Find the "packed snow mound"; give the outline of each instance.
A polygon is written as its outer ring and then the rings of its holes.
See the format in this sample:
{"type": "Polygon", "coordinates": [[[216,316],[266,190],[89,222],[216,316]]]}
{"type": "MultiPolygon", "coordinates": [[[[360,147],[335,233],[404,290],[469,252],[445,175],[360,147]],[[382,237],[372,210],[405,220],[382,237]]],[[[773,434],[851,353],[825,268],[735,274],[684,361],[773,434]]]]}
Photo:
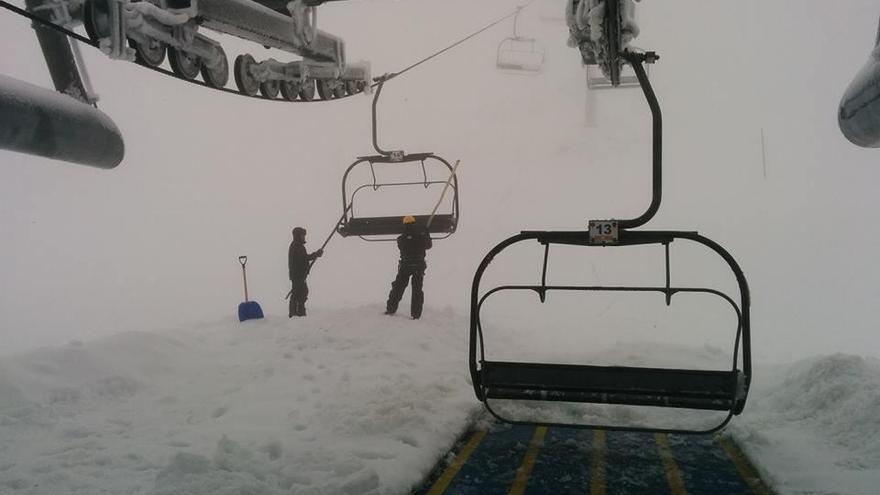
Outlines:
{"type": "MultiPolygon", "coordinates": [[[[123,398],[135,394],[144,383],[162,374],[172,373],[176,364],[191,354],[191,350],[171,336],[144,332],[133,332],[112,336],[87,345],[79,341],[74,341],[61,348],[45,348],[26,354],[7,358],[5,365],[7,378],[13,380],[24,391],[24,395],[30,403],[49,405],[101,398],[123,398]]],[[[0,411],[5,406],[0,398],[0,411]]]]}
{"type": "MultiPolygon", "coordinates": [[[[164,331],[124,333],[92,342],[77,342],[0,359],[0,492],[4,495],[138,493],[148,495],[270,495],[403,494],[418,485],[470,424],[485,417],[470,385],[467,363],[468,318],[449,310],[427,309],[421,320],[383,315],[381,305],[338,310],[311,310],[308,318],[292,319],[269,313],[265,319],[240,323],[234,318],[164,331]]],[[[759,369],[745,413],[733,420],[731,432],[767,479],[782,493],[875,494],[880,478],[880,362],[855,356],[833,355],[769,369],[759,369]]],[[[646,343],[613,346],[603,353],[608,361],[671,366],[684,360],[699,367],[716,362],[725,352],[710,346],[684,348],[668,344],[646,343]]],[[[514,339],[495,343],[515,353],[513,346],[534,344],[514,339]]],[[[575,356],[576,348],[560,350],[563,356],[575,356]]]]}
{"type": "Polygon", "coordinates": [[[383,315],[381,306],[333,311],[313,310],[308,318],[294,319],[279,316],[239,323],[235,318],[157,333],[126,333],[93,342],[73,342],[61,348],[45,349],[0,359],[0,425],[16,428],[0,428],[0,494],[130,494],[370,494],[403,493],[419,483],[480,411],[470,386],[466,358],[467,320],[450,310],[426,311],[421,320],[383,315]]]}
{"type": "Polygon", "coordinates": [[[766,422],[775,424],[800,423],[829,442],[844,448],[860,459],[875,466],[880,465],[880,409],[880,361],[858,356],[838,354],[801,361],[791,366],[760,394],[760,398],[754,405],[754,412],[761,415],[766,422]]]}
{"type": "Polygon", "coordinates": [[[781,493],[845,493],[851,495],[874,495],[880,480],[880,405],[880,361],[859,356],[836,354],[807,359],[790,365],[756,370],[757,379],[751,398],[742,416],[734,422],[733,432],[746,452],[781,493]]]}

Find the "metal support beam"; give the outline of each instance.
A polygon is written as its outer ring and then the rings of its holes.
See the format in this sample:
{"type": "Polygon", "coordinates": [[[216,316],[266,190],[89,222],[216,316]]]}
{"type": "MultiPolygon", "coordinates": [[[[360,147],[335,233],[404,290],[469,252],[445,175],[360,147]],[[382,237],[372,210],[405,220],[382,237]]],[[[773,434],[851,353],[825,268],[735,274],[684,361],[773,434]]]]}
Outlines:
{"type": "MultiPolygon", "coordinates": [[[[32,25],[42,50],[52,79],[57,91],[71,96],[85,103],[89,103],[87,91],[80,74],[69,40],[65,35],[37,22],[32,25]]],[[[26,0],[25,3],[28,11],[39,14],[46,2],[39,0],[26,0]]]]}
{"type": "Polygon", "coordinates": [[[838,121],[841,131],[849,141],[861,147],[876,148],[880,147],[880,26],[878,32],[875,47],[865,64],[856,75],[847,88],[841,100],[838,112],[838,121]]]}
{"type": "Polygon", "coordinates": [[[124,143],[119,129],[107,115],[95,108],[66,95],[5,76],[0,74],[0,149],[13,151],[107,169],[114,168],[122,161],[124,154],[124,143]]]}

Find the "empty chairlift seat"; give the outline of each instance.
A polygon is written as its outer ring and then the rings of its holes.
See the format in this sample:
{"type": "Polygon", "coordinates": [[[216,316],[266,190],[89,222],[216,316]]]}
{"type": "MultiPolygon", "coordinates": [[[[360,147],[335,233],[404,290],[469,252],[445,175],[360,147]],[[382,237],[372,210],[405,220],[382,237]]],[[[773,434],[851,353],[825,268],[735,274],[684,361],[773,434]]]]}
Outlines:
{"type": "Polygon", "coordinates": [[[742,374],[735,370],[716,371],[614,366],[597,366],[483,361],[481,383],[487,399],[538,400],[633,405],[727,411],[735,408],[742,374]]]}
{"type": "Polygon", "coordinates": [[[496,58],[496,67],[501,70],[508,72],[535,74],[541,72],[543,69],[545,57],[545,52],[542,46],[534,38],[518,37],[510,37],[503,40],[498,46],[496,58]]]}
{"type": "Polygon", "coordinates": [[[406,215],[414,215],[418,226],[425,227],[434,239],[446,238],[456,231],[459,217],[459,189],[457,177],[453,172],[453,167],[444,159],[431,153],[418,153],[395,156],[380,155],[360,157],[347,169],[343,177],[342,194],[344,212],[336,230],[343,236],[358,236],[366,240],[392,240],[403,232],[402,218],[406,215]],[[406,188],[426,195],[431,194],[430,202],[439,200],[440,186],[446,189],[449,199],[444,210],[422,213],[413,211],[412,207],[404,204],[399,205],[400,214],[391,216],[369,216],[359,215],[360,192],[369,191],[380,193],[392,189],[406,188]],[[375,170],[374,164],[392,164],[388,171],[398,167],[421,168],[422,180],[412,180],[392,181],[379,178],[375,170]],[[357,183],[351,171],[359,168],[369,168],[371,181],[357,183]]]}
{"type": "MultiPolygon", "coordinates": [[[[471,375],[476,395],[493,415],[504,421],[515,423],[535,423],[510,417],[492,407],[492,400],[545,401],[663,407],[728,412],[727,417],[712,427],[670,429],[641,425],[593,424],[563,424],[568,426],[649,431],[674,431],[688,433],[708,433],[719,429],[744,408],[751,374],[749,308],[748,288],[742,271],[730,255],[718,244],[694,232],[664,231],[621,231],[620,246],[655,244],[665,245],[667,257],[665,286],[555,286],[546,284],[547,261],[551,244],[590,246],[587,232],[524,232],[505,240],[488,253],[475,274],[471,298],[470,345],[469,354],[471,375]],[[535,292],[543,303],[550,292],[617,293],[652,292],[665,297],[668,305],[678,293],[699,293],[723,299],[730,306],[736,322],[730,334],[734,346],[731,368],[717,370],[622,366],[536,362],[519,362],[487,359],[487,346],[483,333],[481,313],[484,302],[494,295],[504,291],[535,292]],[[717,289],[698,287],[677,287],[669,285],[669,244],[676,239],[683,239],[707,246],[724,260],[734,273],[740,292],[739,302],[717,289]],[[545,249],[541,283],[532,285],[501,285],[488,290],[481,290],[480,283],[484,272],[492,260],[508,246],[526,240],[537,240],[545,249]]],[[[542,424],[559,424],[551,421],[542,424]]]]}

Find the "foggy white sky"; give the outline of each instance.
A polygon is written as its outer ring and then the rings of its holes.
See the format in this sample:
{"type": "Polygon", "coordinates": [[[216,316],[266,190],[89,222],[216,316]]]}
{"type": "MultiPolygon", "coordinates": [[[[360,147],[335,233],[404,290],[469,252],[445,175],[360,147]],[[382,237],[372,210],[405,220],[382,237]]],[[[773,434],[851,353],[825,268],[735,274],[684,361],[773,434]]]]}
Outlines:
{"type": "MultiPolygon", "coordinates": [[[[372,153],[368,96],[310,105],[270,103],[208,91],[106,57],[86,46],[84,53],[101,108],[115,120],[126,140],[126,159],[116,170],[105,171],[0,151],[0,334],[5,352],[128,330],[152,329],[232,315],[243,298],[237,255],[248,254],[249,293],[270,314],[284,314],[287,285],[286,253],[293,225],[309,229],[309,249],[316,249],[341,213],[341,174],[356,156],[372,153]]],[[[662,55],[650,72],[664,113],[664,195],[659,214],[645,228],[696,230],[727,247],[744,269],[752,290],[753,351],[758,359],[787,360],[818,353],[847,352],[877,356],[880,344],[875,307],[880,295],[880,269],[874,259],[880,237],[877,209],[878,151],[852,147],[838,131],[835,111],[841,94],[870,51],[880,10],[875,1],[820,2],[663,0],[639,3],[640,36],[635,44],[662,55]],[[761,159],[760,129],[766,136],[766,179],[761,159]]],[[[587,98],[577,52],[565,46],[567,27],[539,16],[564,9],[564,1],[537,0],[521,17],[521,31],[536,36],[548,52],[545,73],[536,77],[513,76],[495,71],[495,49],[512,28],[508,22],[387,84],[380,101],[380,145],[412,151],[434,151],[451,162],[461,158],[461,223],[457,235],[437,243],[428,258],[426,305],[466,311],[473,272],[484,254],[496,243],[522,229],[579,229],[590,219],[640,215],[650,199],[650,115],[640,92],[627,89],[587,98]]],[[[351,0],[321,7],[319,26],[346,39],[349,60],[371,60],[374,74],[396,71],[510,11],[519,2],[503,0],[351,0]]],[[[310,306],[335,307],[384,302],[396,265],[395,246],[336,237],[310,276],[310,306]]],[[[4,74],[48,87],[52,85],[28,21],[4,11],[0,16],[0,65],[4,74]]],[[[570,277],[580,269],[610,284],[619,268],[662,284],[662,257],[627,261],[604,251],[590,267],[578,261],[598,254],[594,251],[570,259],[570,277]]],[[[231,58],[247,50],[261,58],[286,56],[218,34],[231,58]]],[[[683,278],[714,274],[689,265],[684,253],[673,261],[683,278]]],[[[504,267],[533,277],[541,259],[538,255],[504,267]]]]}

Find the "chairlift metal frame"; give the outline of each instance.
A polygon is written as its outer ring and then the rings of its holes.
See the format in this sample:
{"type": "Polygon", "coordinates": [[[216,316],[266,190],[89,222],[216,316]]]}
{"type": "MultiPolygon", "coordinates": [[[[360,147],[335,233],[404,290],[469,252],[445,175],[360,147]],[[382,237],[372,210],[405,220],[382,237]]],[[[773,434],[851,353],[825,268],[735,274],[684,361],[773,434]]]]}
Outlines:
{"type": "Polygon", "coordinates": [[[358,217],[355,210],[356,197],[359,192],[366,189],[376,191],[384,187],[400,187],[423,186],[426,190],[432,185],[445,185],[447,180],[428,180],[425,165],[426,161],[438,162],[447,168],[452,179],[449,186],[453,193],[450,212],[435,214],[431,220],[429,215],[415,215],[417,225],[425,226],[433,239],[442,239],[450,236],[457,228],[459,207],[458,198],[458,178],[453,173],[453,166],[443,158],[429,152],[410,154],[394,157],[383,155],[360,156],[344,173],[342,188],[343,205],[346,209],[342,217],[337,230],[343,237],[355,235],[367,241],[390,241],[403,232],[402,216],[410,213],[405,211],[402,215],[379,217],[358,217]],[[403,165],[421,163],[424,181],[390,182],[378,182],[373,165],[378,163],[395,163],[403,165]],[[350,171],[363,164],[369,164],[374,181],[356,186],[349,195],[347,186],[350,171]]]}
{"type": "Polygon", "coordinates": [[[459,219],[459,189],[458,178],[453,167],[447,160],[430,152],[418,153],[407,153],[402,150],[385,151],[378,145],[377,132],[377,102],[384,83],[390,77],[384,76],[379,78],[372,105],[372,136],[374,149],[380,154],[359,157],[345,171],[342,181],[342,199],[343,213],[335,230],[344,237],[356,236],[368,241],[392,241],[403,232],[402,216],[412,214],[408,211],[396,216],[370,217],[358,217],[354,206],[357,193],[368,188],[376,191],[384,187],[402,187],[423,186],[426,190],[432,185],[447,185],[452,191],[451,206],[449,212],[426,215],[415,215],[417,225],[425,227],[434,240],[447,238],[456,231],[459,219]],[[381,182],[377,179],[374,164],[399,164],[403,166],[417,163],[421,165],[423,176],[423,181],[381,182]],[[371,170],[372,182],[358,185],[349,191],[349,176],[352,170],[367,163],[371,170]],[[429,180],[425,162],[442,165],[449,171],[448,178],[443,180],[429,180]]]}
{"type": "Polygon", "coordinates": [[[469,367],[476,396],[496,418],[509,423],[606,429],[611,430],[701,434],[718,431],[744,408],[751,380],[750,298],[748,285],[742,270],[729,252],[715,242],[693,231],[630,231],[648,222],[659,208],[662,192],[662,115],[643,63],[653,63],[658,57],[652,52],[644,53],[624,52],[621,56],[632,65],[652,112],[653,133],[652,202],[640,217],[626,220],[592,220],[587,231],[524,231],[501,242],[484,257],[474,276],[471,295],[469,357],[469,367]],[[717,296],[731,305],[736,316],[732,368],[728,370],[701,370],[498,361],[488,361],[480,316],[483,303],[491,296],[502,291],[534,291],[543,303],[550,291],[623,292],[654,292],[663,294],[668,306],[677,293],[702,293],[717,296]],[[615,247],[658,244],[664,246],[666,253],[666,283],[662,286],[564,286],[546,284],[550,244],[615,247]],[[664,428],[647,425],[567,424],[509,418],[492,406],[492,400],[547,401],[663,407],[728,412],[722,421],[709,428],[664,428]],[[669,245],[676,240],[687,240],[705,246],[721,257],[734,274],[739,292],[739,301],[713,288],[671,286],[670,279],[669,245]],[[481,293],[481,277],[494,258],[510,245],[534,239],[545,248],[541,284],[525,285],[503,285],[481,293]]]}
{"type": "Polygon", "coordinates": [[[537,74],[543,71],[545,59],[545,51],[535,38],[520,36],[517,29],[518,23],[518,17],[523,7],[519,7],[514,17],[514,23],[513,36],[508,37],[503,39],[499,44],[496,51],[496,68],[502,71],[521,74],[537,74]],[[511,62],[508,58],[515,58],[519,56],[527,57],[533,60],[537,60],[536,64],[519,64],[511,62]]]}

